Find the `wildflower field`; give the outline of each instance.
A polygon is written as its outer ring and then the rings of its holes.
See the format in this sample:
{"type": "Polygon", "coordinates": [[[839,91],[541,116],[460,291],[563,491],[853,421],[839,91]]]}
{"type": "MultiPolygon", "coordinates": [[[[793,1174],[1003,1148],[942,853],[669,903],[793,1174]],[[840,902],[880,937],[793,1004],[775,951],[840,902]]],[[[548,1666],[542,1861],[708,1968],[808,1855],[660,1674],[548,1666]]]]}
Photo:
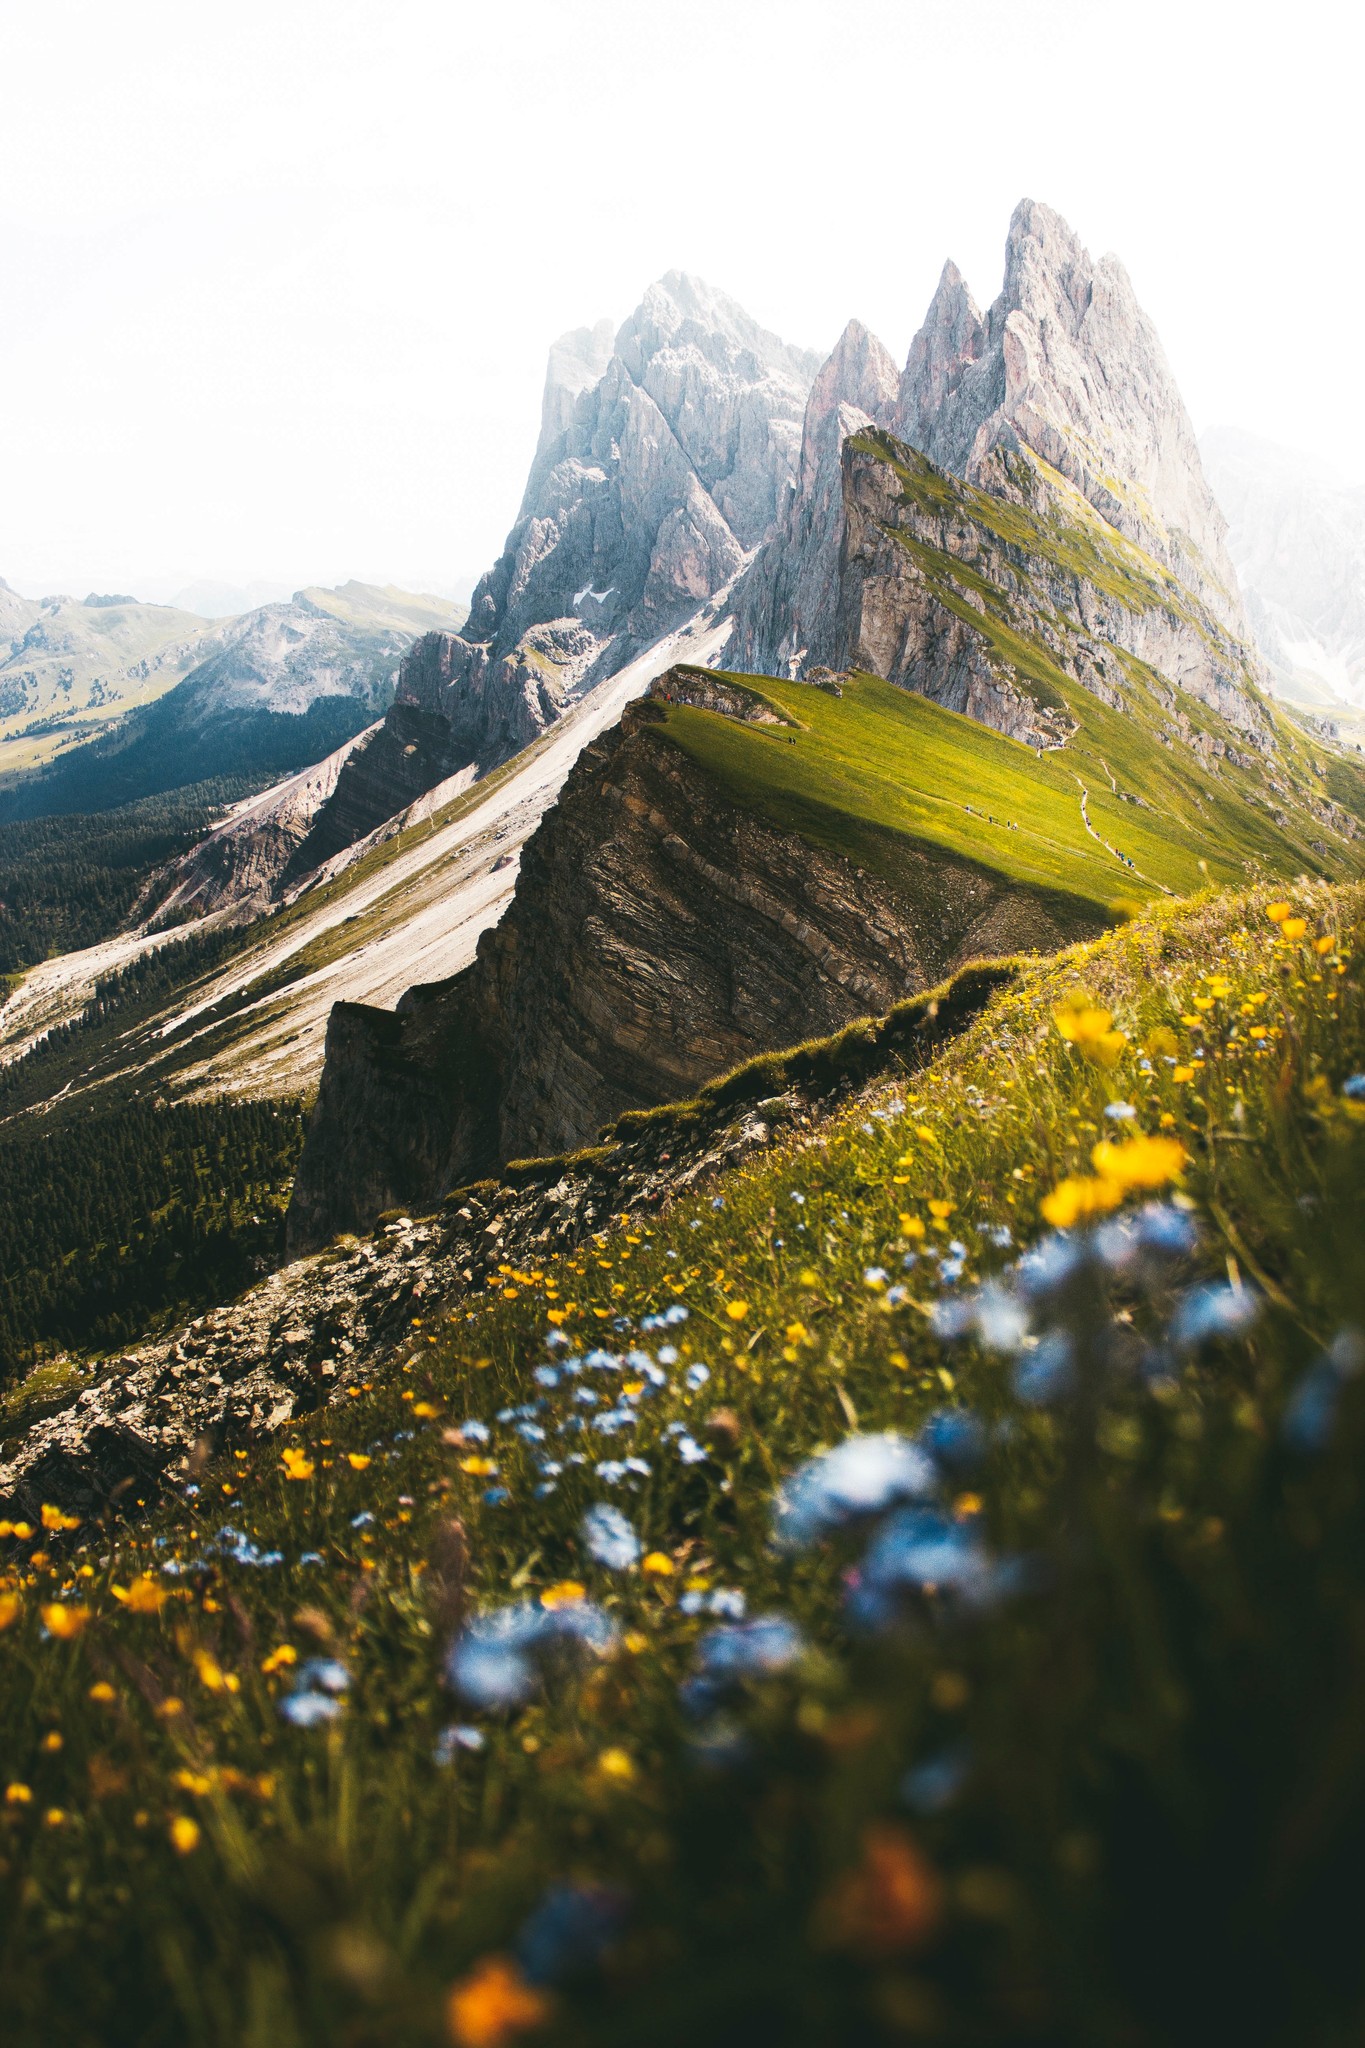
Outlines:
{"type": "Polygon", "coordinates": [[[1352,2044],[1365,2034],[1358,1905],[1365,1838],[1365,888],[1316,886],[1161,905],[1094,943],[1025,969],[929,1067],[885,1077],[667,1211],[416,1320],[395,1371],[288,1432],[224,1454],[118,1525],[83,1526],[51,1505],[35,1523],[0,1522],[0,1926],[6,2042],[294,2047],[298,2044],[725,2043],[1352,2044]]]}

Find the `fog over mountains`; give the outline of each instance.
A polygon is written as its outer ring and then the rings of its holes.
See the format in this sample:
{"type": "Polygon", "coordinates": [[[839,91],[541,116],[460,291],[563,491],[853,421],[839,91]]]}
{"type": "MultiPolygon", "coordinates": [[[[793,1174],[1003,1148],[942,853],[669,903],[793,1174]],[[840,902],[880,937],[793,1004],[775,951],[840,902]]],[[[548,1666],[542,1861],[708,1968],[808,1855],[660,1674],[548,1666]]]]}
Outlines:
{"type": "Polygon", "coordinates": [[[1229,548],[1246,597],[1249,621],[1278,688],[1289,700],[1329,709],[1334,702],[1365,710],[1365,486],[1348,487],[1321,461],[1276,445],[1240,428],[1222,427],[1206,433],[1200,445],[1206,469],[1229,524],[1229,548]]]}

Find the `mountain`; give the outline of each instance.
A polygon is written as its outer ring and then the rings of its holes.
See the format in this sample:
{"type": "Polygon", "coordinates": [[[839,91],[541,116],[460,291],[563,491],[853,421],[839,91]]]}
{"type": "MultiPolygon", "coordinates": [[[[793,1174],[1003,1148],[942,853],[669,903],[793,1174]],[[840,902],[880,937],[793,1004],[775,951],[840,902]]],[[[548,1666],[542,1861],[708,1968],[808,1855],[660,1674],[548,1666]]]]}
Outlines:
{"type": "Polygon", "coordinates": [[[10,818],[102,810],[151,794],[226,775],[268,780],[317,761],[375,719],[389,704],[402,655],[419,634],[460,623],[460,610],[446,601],[353,582],[334,590],[304,588],[287,603],[266,605],[216,628],[198,627],[194,666],[172,690],[0,796],[0,810],[10,818]]]}
{"type": "Polygon", "coordinates": [[[1310,750],[1268,699],[1241,621],[1219,515],[1159,343],[1112,258],[1094,266],[1058,217],[1025,201],[1011,223],[1002,300],[981,320],[954,273],[941,285],[901,378],[876,339],[853,322],[811,383],[800,448],[768,538],[735,588],[725,674],[677,667],[581,758],[524,854],[512,908],[458,977],[409,990],[394,1013],[340,1004],[291,1204],[290,1243],[306,1248],[395,1204],[417,1208],[519,1154],[581,1146],[609,1116],[682,1094],[737,1060],[904,998],[980,952],[1054,948],[1123,914],[1124,903],[1260,873],[1349,875],[1360,871],[1365,778],[1335,750],[1310,750]]]}
{"type": "Polygon", "coordinates": [[[92,593],[81,601],[64,595],[25,600],[0,580],[0,779],[33,767],[132,709],[165,693],[194,668],[207,630],[205,620],[186,609],[142,603],[124,595],[92,593]]]}
{"type": "Polygon", "coordinates": [[[982,316],[957,268],[949,261],[909,354],[900,390],[897,432],[940,467],[971,482],[979,481],[994,454],[1026,448],[1069,481],[1110,525],[1169,570],[1233,631],[1241,628],[1236,579],[1226,548],[1224,523],[1200,467],[1194,432],[1154,327],[1139,305],[1123,265],[1111,254],[1094,262],[1067,224],[1051,209],[1025,198],[1010,219],[1003,290],[982,316]]]}
{"type": "Polygon", "coordinates": [[[1192,429],[1156,336],[1115,258],[1095,264],[1052,210],[1024,200],[1009,223],[1004,289],[983,319],[954,265],[947,265],[895,389],[888,356],[855,322],[822,370],[804,428],[801,487],[737,597],[730,664],[779,675],[863,666],[1045,745],[1057,742],[1056,701],[1040,673],[1024,689],[1011,633],[1040,636],[1048,657],[1113,704],[1132,680],[1160,673],[1167,711],[1178,712],[1170,681],[1262,745],[1268,733],[1219,513],[1203,477],[1192,429]],[[892,430],[904,449],[896,455],[868,429],[892,430]]]}
{"type": "Polygon", "coordinates": [[[1229,548],[1240,579],[1257,644],[1283,696],[1331,715],[1334,706],[1365,711],[1365,488],[1345,488],[1326,465],[1235,428],[1221,426],[1204,435],[1200,450],[1214,490],[1229,523],[1229,548]]]}
{"type": "Polygon", "coordinates": [[[796,474],[803,407],[819,359],[769,334],[727,296],[678,271],[652,284],[609,348],[603,325],[566,335],[551,348],[539,440],[519,515],[498,561],[476,587],[465,626],[416,648],[400,679],[395,704],[379,733],[351,757],[305,858],[326,858],[422,792],[469,765],[485,773],[547,728],[573,701],[691,617],[729,585],[772,524],[796,474]]]}

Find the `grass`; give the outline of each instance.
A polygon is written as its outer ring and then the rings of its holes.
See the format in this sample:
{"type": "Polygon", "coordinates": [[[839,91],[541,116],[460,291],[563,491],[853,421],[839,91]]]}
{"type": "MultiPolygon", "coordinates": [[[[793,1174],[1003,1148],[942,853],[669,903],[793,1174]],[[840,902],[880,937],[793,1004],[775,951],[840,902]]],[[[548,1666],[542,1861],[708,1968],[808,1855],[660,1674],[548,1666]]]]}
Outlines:
{"type": "Polygon", "coordinates": [[[1071,919],[1150,897],[1162,888],[1186,895],[1207,881],[1242,882],[1251,874],[1350,873],[1360,857],[1343,842],[1327,860],[1245,801],[1246,771],[1206,774],[1191,755],[1154,747],[1144,726],[1067,681],[1068,705],[1079,725],[1072,743],[1039,759],[1031,748],[906,690],[867,675],[854,675],[840,699],[801,684],[750,676],[741,680],[799,723],[799,731],[745,724],[687,706],[663,705],[663,732],[715,776],[731,799],[785,828],[884,872],[894,872],[900,848],[927,847],[987,867],[1011,882],[1069,899],[1071,919]],[[1136,871],[1124,866],[1084,831],[1079,799],[1084,784],[1095,829],[1133,860],[1136,871]],[[1121,789],[1144,799],[1146,810],[1114,795],[1105,764],[1121,789]]]}
{"type": "MultiPolygon", "coordinates": [[[[1362,889],[1299,889],[1303,936],[1267,922],[1264,891],[1155,907],[1094,943],[1019,969],[929,1067],[902,1081],[893,1068],[843,1110],[641,1226],[606,1231],[577,1254],[503,1272],[485,1298],[425,1309],[387,1377],[287,1434],[201,1461],[187,1490],[141,1523],[10,1537],[0,1645],[0,1923],[8,2038],[20,2044],[627,2043],[1038,2043],[1130,2048],[1215,2040],[1344,2045],[1365,2017],[1353,1901],[1364,1827],[1360,1381],[1314,1459],[1288,1453],[1281,1418],[1320,1346],[1365,1315],[1362,1121],[1341,1083],[1365,1064],[1362,889]],[[1025,1405],[998,1354],[941,1338],[933,1313],[1039,1235],[1048,1192],[1090,1174],[1093,1145],[1129,1129],[1175,1137],[1188,1155],[1178,1195],[1202,1230],[1189,1274],[1254,1289],[1262,1313],[1248,1335],[1182,1354],[1152,1380],[1089,1381],[1079,1405],[1025,1405]],[[841,1615],[847,1542],[784,1556],[769,1543],[773,1490],[800,1460],[858,1430],[917,1430],[944,1405],[982,1418],[993,1446],[951,1494],[956,1523],[1035,1561],[1024,1592],[956,1621],[930,1598],[911,1627],[859,1638],[841,1615]],[[621,1632],[611,1655],[560,1669],[515,1713],[477,1717],[451,1699],[441,1665],[462,1611],[540,1595],[573,1603],[572,1581],[601,1603],[621,1632]],[[722,1727],[690,1721],[678,1702],[718,1588],[797,1619],[808,1647],[787,1669],[738,1687],[722,1727]],[[667,1382],[652,1393],[636,1362],[638,1422],[614,1438],[570,1430],[589,1382],[619,1400],[620,1377],[534,1378],[554,1331],[585,1347],[640,1348],[667,1382]],[[570,1951],[535,1985],[501,1964],[547,1884],[578,1885],[570,1951]],[[346,1666],[344,1706],[323,1726],[291,1728],[278,1708],[313,1653],[346,1666]],[[579,1517],[604,1499],[629,1514],[652,1566],[609,1572],[584,1552],[579,1517]],[[1125,1037],[1093,1064],[1053,1021],[1080,989],[1125,1037]],[[900,1789],[908,1765],[969,1757],[966,1787],[927,1808],[900,1789]],[[179,1575],[226,1519],[284,1561],[256,1568],[221,1556],[179,1575]],[[442,1729],[477,1719],[482,1747],[436,1750],[442,1729]],[[649,1470],[604,1477],[600,1463],[630,1454],[649,1470]],[[491,1440],[449,1434],[473,1415],[491,1440]]],[[[1131,1289],[1115,1302],[1123,1342],[1170,1308],[1131,1289]]]]}

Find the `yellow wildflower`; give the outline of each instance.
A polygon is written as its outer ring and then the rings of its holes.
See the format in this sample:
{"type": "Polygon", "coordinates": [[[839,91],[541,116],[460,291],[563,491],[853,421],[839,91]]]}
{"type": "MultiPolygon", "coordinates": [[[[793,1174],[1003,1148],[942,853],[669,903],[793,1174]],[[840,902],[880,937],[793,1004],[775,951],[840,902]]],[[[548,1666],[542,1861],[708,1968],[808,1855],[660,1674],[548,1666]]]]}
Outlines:
{"type": "Polygon", "coordinates": [[[1172,1078],[1176,1083],[1187,1083],[1195,1077],[1195,1069],[1193,1065],[1185,1064],[1176,1066],[1173,1071],[1172,1078]]]}
{"type": "Polygon", "coordinates": [[[11,1782],[6,1789],[6,1802],[11,1805],[26,1805],[32,1802],[33,1794],[31,1788],[21,1782],[11,1782]]]}
{"type": "Polygon", "coordinates": [[[1266,915],[1273,923],[1282,924],[1291,916],[1292,907],[1290,903],[1282,901],[1277,901],[1267,906],[1266,915]]]}
{"type": "Polygon", "coordinates": [[[179,1855],[188,1855],[196,1849],[201,1839],[201,1830],[197,1822],[187,1815],[177,1815],[171,1820],[169,1832],[172,1845],[179,1855]]]}
{"type": "Polygon", "coordinates": [[[44,1529],[51,1532],[73,1530],[79,1526],[80,1518],[64,1513],[58,1506],[44,1503],[40,1511],[41,1524],[44,1529]]]}
{"type": "Polygon", "coordinates": [[[346,1453],[348,1464],[356,1471],[365,1471],[372,1461],[371,1455],[354,1452],[346,1453]]]}
{"type": "Polygon", "coordinates": [[[1292,917],[1284,920],[1281,926],[1282,933],[1286,939],[1293,941],[1301,939],[1307,931],[1307,921],[1301,917],[1292,917]]]}
{"type": "Polygon", "coordinates": [[[926,1227],[922,1219],[908,1212],[901,1212],[898,1219],[901,1232],[908,1237],[918,1239],[924,1237],[926,1227]]]}
{"type": "Polygon", "coordinates": [[[440,1413],[439,1407],[428,1401],[419,1401],[414,1404],[413,1411],[414,1416],[420,1419],[435,1419],[440,1413]]]}
{"type": "Polygon", "coordinates": [[[667,1554],[660,1551],[650,1551],[642,1560],[642,1570],[648,1574],[663,1576],[671,1575],[674,1570],[673,1562],[667,1554]]]}
{"type": "Polygon", "coordinates": [[[287,1446],[282,1453],[281,1462],[286,1478],[292,1481],[306,1480],[312,1476],[315,1469],[313,1461],[309,1459],[304,1451],[294,1446],[287,1446]]]}
{"type": "Polygon", "coordinates": [[[93,1701],[100,1704],[110,1704],[116,1699],[115,1689],[108,1681],[100,1680],[95,1683],[89,1688],[88,1697],[93,1701]]]}
{"type": "Polygon", "coordinates": [[[931,1199],[928,1205],[931,1215],[938,1221],[946,1220],[954,1211],[955,1205],[952,1201],[944,1199],[931,1199]]]}
{"type": "Polygon", "coordinates": [[[53,1603],[43,1606],[40,1610],[42,1621],[49,1634],[59,1640],[72,1640],[79,1635],[91,1619],[91,1609],[83,1606],[53,1603]]]}
{"type": "Polygon", "coordinates": [[[548,1997],[527,1983],[515,1961],[497,1955],[483,1958],[449,1993],[446,2011],[448,2031],[455,2048],[504,2048],[518,2035],[544,2024],[551,2012],[548,1997]]]}
{"type": "Polygon", "coordinates": [[[1177,1176],[1188,1162],[1186,1150],[1177,1139],[1140,1136],[1125,1142],[1101,1141],[1092,1148],[1092,1163],[1101,1176],[1115,1182],[1122,1190],[1159,1188],[1177,1176]]]}
{"type": "Polygon", "coordinates": [[[126,1589],[116,1585],[111,1586],[112,1595],[131,1612],[143,1614],[156,1614],[169,1598],[168,1592],[157,1584],[149,1575],[143,1575],[133,1581],[126,1589]]]}
{"type": "Polygon", "coordinates": [[[263,1675],[271,1675],[277,1671],[292,1665],[297,1661],[298,1651],[291,1645],[287,1643],[280,1645],[263,1659],[260,1667],[263,1675]]]}
{"type": "Polygon", "coordinates": [[[1040,1209],[1044,1218],[1052,1227],[1064,1229],[1112,1210],[1122,1201],[1123,1190],[1116,1182],[1103,1178],[1068,1177],[1041,1200],[1040,1209]]]}
{"type": "Polygon", "coordinates": [[[209,1652],[203,1649],[196,1649],[192,1654],[197,1677],[207,1690],[215,1692],[224,1690],[235,1693],[239,1688],[239,1681],[235,1674],[225,1672],[209,1652]]]}
{"type": "Polygon", "coordinates": [[[1053,1012],[1054,1023],[1060,1035],[1091,1061],[1106,1068],[1113,1067],[1127,1042],[1126,1034],[1113,1028],[1112,1013],[1091,1003],[1083,993],[1077,992],[1053,1012]]]}
{"type": "Polygon", "coordinates": [[[468,1476],[483,1477],[496,1475],[498,1468],[495,1460],[486,1456],[471,1455],[459,1461],[459,1469],[468,1476]]]}
{"type": "Polygon", "coordinates": [[[586,1596],[586,1586],[580,1582],[566,1579],[546,1588],[541,1595],[541,1606],[551,1612],[583,1602],[586,1596]]]}
{"type": "Polygon", "coordinates": [[[630,1782],[636,1776],[636,1766],[628,1751],[620,1747],[611,1747],[601,1753],[597,1760],[597,1769],[603,1777],[621,1782],[630,1782]]]}
{"type": "Polygon", "coordinates": [[[12,1593],[0,1594],[0,1633],[17,1621],[22,1611],[22,1604],[18,1596],[12,1593]]]}
{"type": "Polygon", "coordinates": [[[726,1303],[726,1314],[732,1320],[737,1322],[743,1320],[748,1313],[749,1305],[746,1301],[737,1300],[726,1303]]]}

